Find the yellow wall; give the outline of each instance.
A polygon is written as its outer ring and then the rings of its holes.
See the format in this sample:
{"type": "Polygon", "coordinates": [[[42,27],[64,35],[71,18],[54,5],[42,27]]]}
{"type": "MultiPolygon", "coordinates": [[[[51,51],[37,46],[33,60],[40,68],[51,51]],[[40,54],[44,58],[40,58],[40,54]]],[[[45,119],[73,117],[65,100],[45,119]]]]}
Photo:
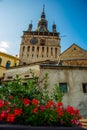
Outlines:
{"type": "Polygon", "coordinates": [[[2,77],[6,70],[6,68],[1,66],[0,67],[0,79],[2,77]]]}
{"type": "Polygon", "coordinates": [[[17,56],[13,56],[2,52],[0,52],[0,60],[1,58],[0,67],[0,77],[2,77],[4,72],[5,72],[6,68],[6,64],[9,60],[10,62],[10,67],[15,66],[15,65],[18,66],[19,64],[19,58],[17,56]]]}

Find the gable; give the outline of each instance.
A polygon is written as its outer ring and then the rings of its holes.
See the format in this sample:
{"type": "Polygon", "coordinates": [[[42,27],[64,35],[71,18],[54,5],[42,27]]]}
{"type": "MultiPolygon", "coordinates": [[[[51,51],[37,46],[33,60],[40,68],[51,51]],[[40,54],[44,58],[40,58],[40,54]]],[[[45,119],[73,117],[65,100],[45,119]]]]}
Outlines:
{"type": "Polygon", "coordinates": [[[63,59],[86,59],[87,57],[87,51],[86,51],[75,44],[74,44],[71,46],[60,55],[60,58],[63,59]]]}

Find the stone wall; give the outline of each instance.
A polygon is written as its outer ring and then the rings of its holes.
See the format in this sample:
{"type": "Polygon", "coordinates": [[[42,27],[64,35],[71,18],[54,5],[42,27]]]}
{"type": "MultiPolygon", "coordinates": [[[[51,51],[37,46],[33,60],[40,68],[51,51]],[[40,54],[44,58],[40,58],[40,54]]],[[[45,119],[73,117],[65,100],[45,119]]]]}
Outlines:
{"type": "Polygon", "coordinates": [[[4,80],[2,81],[6,81],[5,82],[13,80],[16,76],[16,75],[20,75],[18,76],[24,80],[29,80],[27,79],[31,78],[31,76],[30,69],[34,71],[35,75],[37,75],[39,77],[40,72],[39,65],[29,65],[27,66],[20,66],[7,69],[5,75],[4,76],[4,80]]]}
{"type": "Polygon", "coordinates": [[[78,67],[72,66],[74,67],[65,66],[61,66],[53,65],[55,66],[49,65],[42,65],[41,68],[41,77],[40,75],[41,79],[45,74],[46,73],[48,73],[49,77],[48,83],[49,83],[48,89],[50,94],[50,92],[54,87],[56,83],[59,85],[59,83],[67,83],[68,87],[68,92],[64,94],[63,101],[66,107],[68,105],[72,105],[76,108],[79,108],[83,116],[87,117],[87,93],[84,93],[83,90],[83,86],[82,88],[83,83],[87,83],[87,67],[78,67]]]}
{"type": "Polygon", "coordinates": [[[87,59],[64,59],[66,60],[62,60],[61,59],[60,64],[64,65],[68,65],[71,66],[69,65],[82,66],[87,66],[87,59]]]}

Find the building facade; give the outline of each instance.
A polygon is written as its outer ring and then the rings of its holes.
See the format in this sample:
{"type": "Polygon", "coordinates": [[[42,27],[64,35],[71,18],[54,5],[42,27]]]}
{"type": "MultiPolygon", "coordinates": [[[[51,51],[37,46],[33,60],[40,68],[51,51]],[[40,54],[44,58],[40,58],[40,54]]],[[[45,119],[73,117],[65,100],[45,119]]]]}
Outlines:
{"type": "MultiPolygon", "coordinates": [[[[36,30],[34,31],[32,31],[32,23],[30,24],[28,30],[23,32],[22,41],[21,41],[19,58],[20,60],[19,66],[11,67],[10,68],[6,70],[3,81],[10,81],[14,79],[17,73],[23,80],[27,80],[32,77],[31,76],[29,70],[29,69],[33,69],[36,75],[42,79],[46,72],[49,76],[48,84],[49,82],[48,91],[49,89],[49,94],[53,89],[55,84],[58,84],[61,89],[61,91],[64,86],[65,92],[63,100],[63,101],[66,106],[68,105],[72,105],[77,108],[79,108],[81,112],[84,117],[87,117],[87,50],[85,50],[79,47],[78,45],[74,44],[73,44],[67,49],[62,53],[61,54],[61,50],[59,32],[56,31],[56,26],[54,23],[52,26],[52,31],[51,33],[48,29],[48,23],[46,19],[44,8],[43,9],[40,19],[38,22],[38,26],[36,30]],[[39,66],[40,64],[40,68],[39,66]]],[[[7,54],[3,63],[3,70],[5,66],[6,68],[6,63],[8,63],[9,63],[7,59],[7,54]]],[[[17,61],[13,60],[11,65],[14,66],[16,62],[17,61]]],[[[2,56],[0,62],[2,66],[2,56]]],[[[13,57],[9,57],[9,61],[11,58],[13,57]]],[[[8,68],[8,64],[7,65],[8,68]]]]}
{"type": "Polygon", "coordinates": [[[51,64],[52,65],[48,64],[44,64],[40,66],[40,72],[41,70],[40,77],[42,80],[43,78],[47,72],[48,74],[48,86],[49,94],[51,93],[55,86],[55,84],[57,84],[59,88],[60,92],[64,91],[64,95],[63,100],[64,105],[67,106],[69,105],[74,106],[74,107],[79,109],[82,115],[82,116],[87,118],[87,66],[72,66],[66,65],[68,66],[61,65],[63,66],[59,65],[51,64]]]}
{"type": "Polygon", "coordinates": [[[77,45],[75,44],[73,44],[68,48],[62,53],[61,53],[59,57],[60,57],[60,60],[59,61],[61,65],[66,65],[71,66],[69,65],[80,66],[87,66],[87,50],[85,50],[77,45]]]}
{"type": "Polygon", "coordinates": [[[48,21],[46,19],[44,8],[43,9],[43,10],[41,14],[40,20],[38,22],[38,26],[36,30],[34,31],[32,31],[32,25],[33,27],[32,23],[28,25],[30,26],[29,27],[28,30],[23,32],[22,41],[21,40],[20,51],[20,63],[21,65],[26,64],[37,62],[48,60],[54,60],[56,61],[58,57],[58,56],[60,53],[60,41],[59,32],[56,31],[56,27],[55,22],[52,26],[52,31],[51,33],[48,29],[48,21]]]}
{"type": "Polygon", "coordinates": [[[0,52],[0,78],[2,78],[4,73],[5,73],[6,69],[13,66],[18,66],[19,64],[19,58],[17,56],[13,56],[2,52],[0,52]]]}

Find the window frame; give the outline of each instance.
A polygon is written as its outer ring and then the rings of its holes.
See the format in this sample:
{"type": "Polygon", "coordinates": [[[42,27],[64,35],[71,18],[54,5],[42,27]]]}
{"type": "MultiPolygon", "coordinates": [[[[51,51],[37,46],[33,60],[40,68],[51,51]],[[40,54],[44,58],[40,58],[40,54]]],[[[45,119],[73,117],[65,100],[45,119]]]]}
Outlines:
{"type": "Polygon", "coordinates": [[[82,85],[83,93],[87,93],[87,83],[83,83],[82,85]]]}
{"type": "Polygon", "coordinates": [[[67,82],[60,82],[59,85],[59,89],[62,94],[63,91],[63,93],[67,93],[68,91],[68,86],[67,82]],[[63,88],[63,86],[64,86],[64,87],[63,88]],[[66,87],[66,88],[65,89],[65,87],[66,87]],[[64,91],[63,90],[64,88],[64,91]]]}

